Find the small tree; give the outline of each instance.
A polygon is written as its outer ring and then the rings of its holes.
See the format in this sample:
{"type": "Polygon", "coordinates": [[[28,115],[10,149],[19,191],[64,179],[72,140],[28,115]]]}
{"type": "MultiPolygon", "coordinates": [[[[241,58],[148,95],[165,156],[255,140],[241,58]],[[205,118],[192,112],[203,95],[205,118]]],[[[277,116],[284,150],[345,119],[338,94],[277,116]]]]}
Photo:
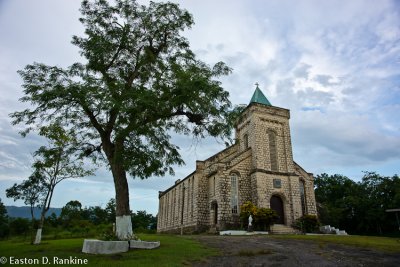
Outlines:
{"type": "Polygon", "coordinates": [[[7,236],[9,232],[8,218],[7,214],[7,210],[0,198],[0,238],[3,238],[7,236]]]}
{"type": "Polygon", "coordinates": [[[112,223],[114,223],[116,215],[116,205],[114,197],[113,199],[112,197],[106,205],[105,210],[107,214],[107,222],[112,223]]]}
{"type": "Polygon", "coordinates": [[[63,207],[61,211],[60,218],[64,223],[67,226],[69,226],[73,220],[78,220],[82,219],[82,205],[79,201],[75,200],[71,200],[63,207]]]}
{"type": "Polygon", "coordinates": [[[136,211],[138,212],[132,214],[132,224],[136,230],[137,231],[141,231],[150,229],[154,223],[155,217],[151,214],[149,214],[144,210],[140,211],[136,211]]]}
{"type": "Polygon", "coordinates": [[[15,199],[13,201],[19,200],[23,200],[25,205],[29,205],[30,209],[31,221],[31,244],[34,240],[34,229],[35,221],[34,212],[34,208],[40,203],[40,199],[43,193],[44,189],[44,182],[43,178],[39,172],[35,171],[28,179],[23,181],[19,184],[15,184],[10,188],[6,189],[6,197],[15,199]]]}
{"type": "Polygon", "coordinates": [[[48,139],[48,146],[41,146],[34,154],[35,159],[32,166],[34,170],[27,183],[29,185],[26,191],[23,190],[27,187],[21,185],[15,185],[7,190],[12,196],[28,199],[29,195],[24,194],[31,191],[32,195],[38,195],[38,201],[41,211],[38,227],[34,244],[40,244],[41,240],[42,229],[44,224],[45,216],[50,207],[51,201],[53,197],[55,187],[62,181],[66,179],[82,177],[92,174],[92,171],[83,169],[83,162],[75,155],[74,136],[73,132],[68,132],[57,123],[41,127],[40,134],[48,139]]]}

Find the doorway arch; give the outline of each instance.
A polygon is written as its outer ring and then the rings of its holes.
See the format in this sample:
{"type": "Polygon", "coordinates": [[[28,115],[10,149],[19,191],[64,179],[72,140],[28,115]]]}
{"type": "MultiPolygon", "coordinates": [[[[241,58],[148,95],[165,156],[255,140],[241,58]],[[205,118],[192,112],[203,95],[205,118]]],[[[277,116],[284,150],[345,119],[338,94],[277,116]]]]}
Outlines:
{"type": "Polygon", "coordinates": [[[212,218],[212,223],[213,225],[217,225],[218,221],[218,206],[217,201],[213,201],[211,204],[212,218]]]}
{"type": "Polygon", "coordinates": [[[277,195],[273,195],[270,200],[270,205],[271,209],[275,210],[277,213],[279,217],[277,221],[275,222],[278,224],[284,224],[284,210],[283,201],[281,197],[277,195]]]}

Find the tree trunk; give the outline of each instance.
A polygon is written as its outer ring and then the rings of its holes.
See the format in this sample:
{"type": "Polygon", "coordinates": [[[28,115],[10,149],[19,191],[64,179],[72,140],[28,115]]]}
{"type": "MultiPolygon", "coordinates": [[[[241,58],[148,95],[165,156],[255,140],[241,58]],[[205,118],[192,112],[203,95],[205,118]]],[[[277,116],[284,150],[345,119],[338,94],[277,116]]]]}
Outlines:
{"type": "Polygon", "coordinates": [[[124,240],[133,239],[133,233],[129,203],[129,191],[127,179],[126,174],[122,164],[118,163],[111,164],[111,168],[113,176],[115,188],[116,198],[116,235],[119,239],[124,240]]]}
{"type": "Polygon", "coordinates": [[[42,233],[42,229],[44,224],[45,214],[46,213],[42,212],[40,220],[36,234],[36,238],[35,239],[34,244],[36,244],[36,245],[41,243],[42,233]]]}
{"type": "Polygon", "coordinates": [[[31,244],[34,244],[34,228],[35,224],[34,211],[34,206],[31,205],[30,209],[31,215],[31,227],[30,236],[31,244]]]}

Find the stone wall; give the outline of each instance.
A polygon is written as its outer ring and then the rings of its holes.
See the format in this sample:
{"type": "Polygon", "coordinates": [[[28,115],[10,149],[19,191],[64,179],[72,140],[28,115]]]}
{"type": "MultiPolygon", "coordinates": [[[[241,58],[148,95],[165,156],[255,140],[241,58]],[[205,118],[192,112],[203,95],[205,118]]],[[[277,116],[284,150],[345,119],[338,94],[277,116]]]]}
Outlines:
{"type": "Polygon", "coordinates": [[[182,228],[190,229],[192,231],[196,231],[198,224],[198,214],[199,176],[196,171],[185,178],[182,181],[178,180],[175,185],[166,191],[159,193],[159,210],[157,230],[159,232],[173,232],[182,228]]]}
{"type": "Polygon", "coordinates": [[[293,161],[289,122],[290,110],[253,103],[245,109],[236,125],[236,144],[203,161],[196,161],[196,171],[181,180],[177,180],[174,186],[159,194],[159,205],[158,232],[189,233],[205,231],[210,228],[222,230],[232,227],[238,227],[239,223],[240,206],[249,200],[259,207],[270,208],[270,201],[272,196],[277,195],[282,199],[284,211],[284,223],[290,226],[292,222],[303,214],[300,190],[300,181],[304,181],[306,201],[306,210],[308,214],[316,214],[315,196],[313,186],[313,176],[305,171],[293,161]],[[231,180],[232,174],[237,176],[238,209],[236,214],[232,211],[231,200],[232,185],[231,180]],[[280,180],[280,187],[274,186],[274,179],[280,180]],[[276,159],[272,164],[271,155],[276,159]]]}

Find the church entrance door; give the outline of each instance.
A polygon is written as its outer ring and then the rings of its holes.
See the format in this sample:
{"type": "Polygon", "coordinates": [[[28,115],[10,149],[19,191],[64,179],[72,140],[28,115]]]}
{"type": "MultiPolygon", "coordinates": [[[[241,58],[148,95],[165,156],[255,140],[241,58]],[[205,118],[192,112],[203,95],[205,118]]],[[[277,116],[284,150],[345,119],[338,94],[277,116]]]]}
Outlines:
{"type": "Polygon", "coordinates": [[[275,222],[278,224],[284,224],[284,213],[283,202],[280,196],[275,195],[271,197],[270,201],[270,205],[271,209],[275,210],[277,213],[279,217],[279,219],[275,222]]]}
{"type": "Polygon", "coordinates": [[[214,224],[216,225],[218,222],[218,206],[216,203],[214,210],[214,224]]]}
{"type": "Polygon", "coordinates": [[[211,208],[212,212],[213,210],[213,215],[212,213],[213,217],[212,222],[214,225],[217,225],[218,221],[218,205],[216,201],[214,201],[213,203],[212,201],[211,208]]]}

